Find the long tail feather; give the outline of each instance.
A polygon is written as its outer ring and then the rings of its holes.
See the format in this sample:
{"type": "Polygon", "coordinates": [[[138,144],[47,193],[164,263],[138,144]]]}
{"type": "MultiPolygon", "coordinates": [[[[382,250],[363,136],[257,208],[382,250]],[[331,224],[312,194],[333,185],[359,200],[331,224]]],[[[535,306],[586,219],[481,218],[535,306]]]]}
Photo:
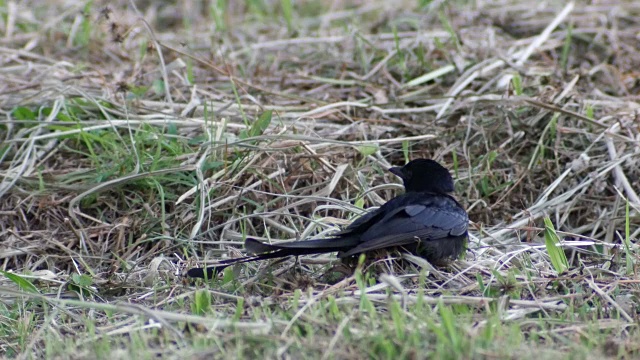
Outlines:
{"type": "Polygon", "coordinates": [[[232,265],[249,262],[283,257],[315,254],[344,251],[349,249],[357,244],[357,239],[343,238],[334,238],[298,241],[274,245],[264,243],[252,238],[247,238],[245,242],[245,248],[247,252],[255,255],[238,258],[219,261],[218,265],[205,268],[193,268],[187,271],[186,276],[193,278],[206,278],[212,278],[215,274],[232,265]]]}
{"type": "Polygon", "coordinates": [[[289,242],[277,244],[267,244],[252,238],[247,238],[245,242],[245,248],[248,253],[255,254],[261,254],[269,252],[281,250],[288,251],[290,255],[301,255],[342,251],[352,248],[358,244],[357,238],[328,238],[312,240],[306,240],[289,242]]]}
{"type": "Polygon", "coordinates": [[[213,266],[205,268],[193,268],[188,270],[186,274],[187,277],[196,278],[206,278],[210,279],[216,274],[220,272],[229,266],[236,264],[254,261],[264,259],[260,256],[246,256],[246,257],[224,260],[220,261],[218,265],[213,266]]]}
{"type": "Polygon", "coordinates": [[[250,262],[269,259],[289,256],[290,255],[277,251],[276,252],[264,254],[248,256],[244,257],[224,260],[219,261],[217,265],[205,268],[193,268],[187,271],[186,276],[193,278],[205,278],[205,271],[206,273],[206,278],[211,278],[217,273],[223,270],[227,267],[237,264],[250,262]]]}

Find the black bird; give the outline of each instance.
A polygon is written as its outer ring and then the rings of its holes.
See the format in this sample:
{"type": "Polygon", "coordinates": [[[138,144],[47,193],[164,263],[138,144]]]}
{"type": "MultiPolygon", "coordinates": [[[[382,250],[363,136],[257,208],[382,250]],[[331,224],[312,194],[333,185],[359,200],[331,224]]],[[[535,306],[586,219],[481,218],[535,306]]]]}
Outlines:
{"type": "Polygon", "coordinates": [[[401,167],[393,167],[388,170],[402,179],[406,190],[405,194],[395,197],[377,209],[364,215],[345,228],[328,238],[296,241],[276,244],[267,244],[248,237],[245,242],[245,249],[251,256],[221,261],[219,265],[207,268],[192,268],[187,273],[187,277],[204,278],[206,270],[207,278],[226,267],[234,264],[281,257],[336,252],[342,258],[381,249],[396,248],[418,255],[433,263],[449,258],[457,258],[464,249],[465,240],[467,236],[468,216],[464,209],[449,193],[454,191],[453,180],[448,170],[435,161],[428,159],[416,159],[401,167]]]}

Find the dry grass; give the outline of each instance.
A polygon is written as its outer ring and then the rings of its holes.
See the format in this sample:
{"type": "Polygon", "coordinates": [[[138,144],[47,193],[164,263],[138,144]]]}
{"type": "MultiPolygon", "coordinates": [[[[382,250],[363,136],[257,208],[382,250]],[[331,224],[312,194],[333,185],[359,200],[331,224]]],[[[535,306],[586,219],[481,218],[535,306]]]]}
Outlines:
{"type": "Polygon", "coordinates": [[[479,358],[633,357],[638,355],[638,246],[640,197],[638,94],[640,5],[634,3],[550,5],[546,3],[501,1],[489,4],[402,2],[402,6],[385,1],[296,1],[289,16],[288,1],[250,1],[242,5],[219,0],[208,2],[108,2],[80,3],[64,1],[1,3],[0,132],[0,269],[13,273],[0,278],[0,352],[3,356],[76,358],[141,356],[190,357],[479,358]],[[246,235],[274,241],[326,235],[370,207],[379,205],[402,189],[386,168],[420,156],[438,159],[454,171],[459,200],[469,209],[472,228],[467,255],[447,268],[435,268],[414,257],[400,267],[391,254],[332,286],[325,276],[334,258],[327,256],[270,264],[249,264],[232,269],[210,284],[186,284],[179,275],[189,267],[237,255],[246,235]],[[545,246],[543,217],[550,217],[568,258],[569,269],[559,273],[545,246]]]}

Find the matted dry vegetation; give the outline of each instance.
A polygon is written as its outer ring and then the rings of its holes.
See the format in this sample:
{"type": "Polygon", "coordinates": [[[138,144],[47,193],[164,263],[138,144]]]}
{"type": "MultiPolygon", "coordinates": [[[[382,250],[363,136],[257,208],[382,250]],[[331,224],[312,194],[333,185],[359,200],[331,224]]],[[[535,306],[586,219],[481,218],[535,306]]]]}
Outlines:
{"type": "Polygon", "coordinates": [[[0,270],[0,355],[27,358],[229,357],[310,358],[587,358],[638,356],[638,288],[639,176],[640,5],[632,1],[554,4],[550,2],[306,1],[233,1],[118,2],[30,1],[0,3],[0,138],[0,270]],[[209,283],[187,283],[180,277],[184,269],[239,255],[246,235],[274,242],[328,234],[362,213],[362,208],[378,206],[402,189],[386,167],[419,157],[437,158],[455,173],[457,195],[472,220],[467,256],[441,269],[413,257],[398,263],[396,253],[368,264],[351,276],[331,282],[333,255],[237,266],[209,283]],[[559,273],[545,246],[543,217],[552,221],[568,259],[569,269],[559,273]]]}

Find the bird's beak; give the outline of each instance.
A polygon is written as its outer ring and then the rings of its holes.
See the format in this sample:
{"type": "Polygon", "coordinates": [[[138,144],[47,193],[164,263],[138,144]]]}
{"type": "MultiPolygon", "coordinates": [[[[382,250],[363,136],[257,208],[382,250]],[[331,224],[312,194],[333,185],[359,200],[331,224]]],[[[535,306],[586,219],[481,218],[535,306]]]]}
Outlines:
{"type": "Polygon", "coordinates": [[[402,179],[404,179],[404,175],[403,168],[401,167],[393,167],[389,169],[389,173],[390,172],[395,175],[401,178],[402,179]]]}

